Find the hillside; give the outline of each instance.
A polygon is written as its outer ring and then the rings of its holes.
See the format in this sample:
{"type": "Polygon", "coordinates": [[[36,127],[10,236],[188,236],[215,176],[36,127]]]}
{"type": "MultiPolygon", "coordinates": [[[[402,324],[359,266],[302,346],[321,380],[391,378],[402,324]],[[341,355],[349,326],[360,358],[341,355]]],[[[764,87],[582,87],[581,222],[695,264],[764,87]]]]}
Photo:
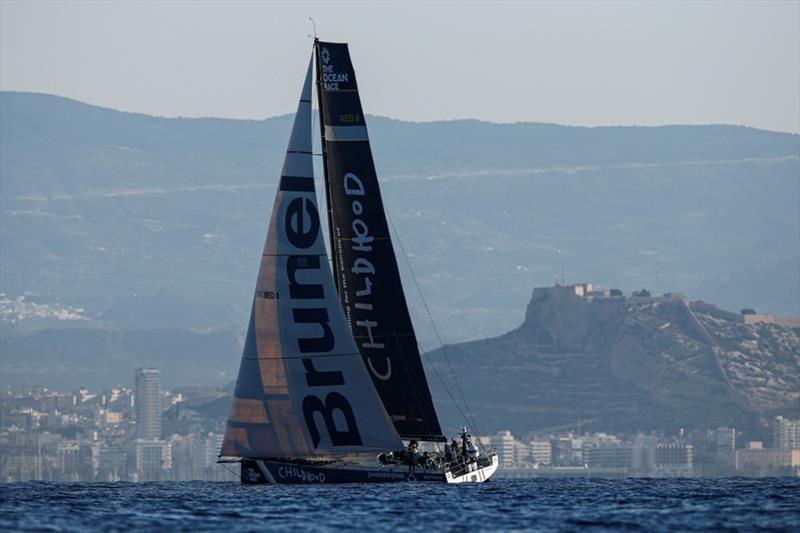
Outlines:
{"type": "MultiPolygon", "coordinates": [[[[726,425],[756,434],[762,429],[758,419],[777,413],[796,413],[800,399],[800,338],[797,331],[772,324],[744,324],[740,316],[701,302],[690,303],[681,295],[658,297],[618,297],[584,298],[575,294],[575,286],[535,289],[522,325],[499,337],[445,347],[448,357],[454,364],[469,405],[483,433],[509,428],[516,434],[578,425],[599,430],[658,430],[673,434],[678,428],[701,429],[726,425]]],[[[452,403],[435,375],[450,376],[443,353],[439,350],[429,354],[429,376],[440,406],[451,416],[456,413],[452,403]]],[[[457,390],[451,380],[444,382],[452,392],[457,390]]],[[[446,423],[455,427],[458,418],[450,418],[446,423]]]]}
{"type": "Polygon", "coordinates": [[[183,386],[220,386],[233,381],[238,370],[242,339],[230,329],[202,332],[163,328],[162,329],[121,331],[106,329],[42,329],[26,335],[7,335],[2,342],[2,356],[0,360],[0,385],[16,387],[36,383],[58,391],[71,391],[83,386],[94,391],[107,389],[114,386],[132,386],[134,381],[134,368],[142,366],[157,366],[161,371],[161,384],[168,389],[183,386]]]}
{"type": "MultiPolygon", "coordinates": [[[[730,309],[749,307],[779,315],[800,315],[800,206],[800,136],[732,126],[599,127],[585,128],[529,123],[495,125],[471,120],[414,124],[370,116],[370,132],[386,204],[445,341],[453,342],[497,335],[511,328],[527,301],[529,287],[551,284],[554,278],[592,279],[609,288],[679,290],[730,309]]],[[[46,327],[134,329],[244,327],[268,212],[290,124],[289,115],[260,121],[166,118],[119,112],[49,95],[0,92],[0,323],[4,336],[46,327]]],[[[433,337],[403,258],[399,261],[421,340],[429,347],[433,337]]]]}

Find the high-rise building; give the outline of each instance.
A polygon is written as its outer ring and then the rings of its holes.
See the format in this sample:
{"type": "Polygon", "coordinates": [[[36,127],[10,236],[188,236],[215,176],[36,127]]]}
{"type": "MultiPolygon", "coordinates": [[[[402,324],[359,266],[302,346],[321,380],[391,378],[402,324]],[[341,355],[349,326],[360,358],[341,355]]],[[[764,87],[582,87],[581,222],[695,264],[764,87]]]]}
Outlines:
{"type": "Polygon", "coordinates": [[[774,434],[774,447],[781,449],[800,449],[800,420],[796,419],[788,419],[781,416],[777,416],[773,424],[774,434]]]}
{"type": "Polygon", "coordinates": [[[136,439],[157,440],[161,438],[160,371],[155,368],[137,368],[135,372],[135,397],[136,439]]]}

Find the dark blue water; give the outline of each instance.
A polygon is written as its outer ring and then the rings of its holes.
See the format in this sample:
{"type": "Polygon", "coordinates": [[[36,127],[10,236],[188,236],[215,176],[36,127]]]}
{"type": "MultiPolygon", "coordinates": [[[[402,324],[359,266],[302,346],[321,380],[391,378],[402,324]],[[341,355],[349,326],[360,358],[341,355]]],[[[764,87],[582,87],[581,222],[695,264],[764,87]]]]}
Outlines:
{"type": "Polygon", "coordinates": [[[75,484],[29,483],[0,484],[0,531],[46,529],[59,531],[112,530],[224,530],[228,532],[262,530],[341,530],[345,529],[450,531],[455,530],[575,530],[587,528],[602,530],[800,530],[800,478],[749,479],[557,479],[495,480],[490,483],[454,486],[430,484],[347,485],[335,486],[243,486],[233,483],[209,483],[75,484]]]}

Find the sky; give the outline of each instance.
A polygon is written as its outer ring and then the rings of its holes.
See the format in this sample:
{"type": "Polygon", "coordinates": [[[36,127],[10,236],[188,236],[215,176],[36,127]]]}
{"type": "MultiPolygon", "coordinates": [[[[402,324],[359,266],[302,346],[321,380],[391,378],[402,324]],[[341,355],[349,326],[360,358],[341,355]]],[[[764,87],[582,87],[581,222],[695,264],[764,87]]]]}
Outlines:
{"type": "Polygon", "coordinates": [[[769,2],[485,2],[368,3],[364,2],[63,2],[0,0],[0,89],[49,93],[121,110],[164,116],[204,116],[257,119],[293,112],[311,48],[311,15],[322,40],[349,42],[366,112],[411,121],[473,118],[496,122],[532,121],[585,126],[608,125],[733,124],[786,132],[800,133],[800,0],[769,2]]]}

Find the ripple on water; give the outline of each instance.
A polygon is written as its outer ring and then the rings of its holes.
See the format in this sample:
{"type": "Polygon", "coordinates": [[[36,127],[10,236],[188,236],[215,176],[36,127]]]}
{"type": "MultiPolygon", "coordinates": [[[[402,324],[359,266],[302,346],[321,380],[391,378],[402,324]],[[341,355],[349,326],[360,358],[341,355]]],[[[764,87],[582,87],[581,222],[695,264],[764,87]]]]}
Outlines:
{"type": "Polygon", "coordinates": [[[27,483],[0,484],[0,530],[106,531],[167,529],[185,531],[224,530],[228,533],[269,529],[310,529],[326,531],[348,530],[352,528],[441,531],[467,528],[485,530],[574,530],[578,529],[617,530],[791,529],[797,526],[797,513],[800,508],[800,478],[749,479],[562,479],[496,480],[486,484],[454,486],[423,484],[319,486],[243,486],[233,483],[103,483],[89,484],[27,483]]]}

